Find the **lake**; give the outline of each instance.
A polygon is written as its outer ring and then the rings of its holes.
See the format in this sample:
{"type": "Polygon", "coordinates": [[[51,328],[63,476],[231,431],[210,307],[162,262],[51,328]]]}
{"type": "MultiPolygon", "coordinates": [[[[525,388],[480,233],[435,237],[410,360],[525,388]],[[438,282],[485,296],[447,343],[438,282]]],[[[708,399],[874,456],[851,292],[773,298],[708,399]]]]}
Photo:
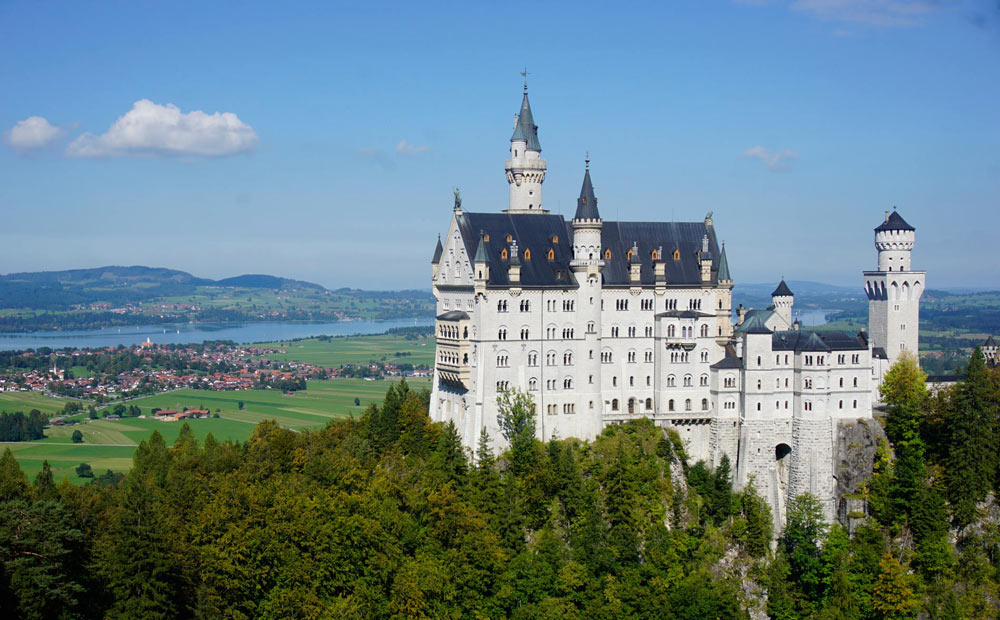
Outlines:
{"type": "Polygon", "coordinates": [[[144,342],[148,338],[156,344],[184,344],[199,343],[209,340],[229,340],[240,343],[267,342],[328,335],[378,334],[395,327],[431,326],[435,320],[427,318],[412,319],[377,321],[305,322],[263,322],[156,325],[88,330],[74,330],[20,333],[0,333],[0,350],[9,350],[45,347],[56,349],[67,347],[84,348],[95,348],[121,345],[130,346],[144,342]]]}

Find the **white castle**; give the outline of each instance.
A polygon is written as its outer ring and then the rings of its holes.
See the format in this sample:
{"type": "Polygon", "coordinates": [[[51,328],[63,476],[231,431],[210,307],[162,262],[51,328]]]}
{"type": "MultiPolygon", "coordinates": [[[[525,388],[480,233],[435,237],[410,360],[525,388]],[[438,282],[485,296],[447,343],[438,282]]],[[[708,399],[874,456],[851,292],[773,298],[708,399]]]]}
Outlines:
{"type": "Polygon", "coordinates": [[[601,218],[587,162],[575,216],[569,221],[545,209],[541,191],[547,170],[525,88],[505,167],[510,193],[508,208],[499,213],[465,212],[457,195],[451,224],[434,251],[432,284],[437,303],[437,348],[431,407],[433,420],[455,422],[467,447],[473,447],[484,428],[496,446],[503,444],[497,420],[497,391],[511,386],[527,391],[535,402],[537,437],[593,439],[607,425],[644,417],[681,434],[690,456],[715,466],[726,453],[734,467],[737,487],[751,480],[774,508],[776,521],[783,522],[786,501],[807,490],[822,500],[831,519],[835,510],[834,446],[838,422],[870,417],[881,378],[903,349],[917,352],[919,303],[926,273],[909,270],[915,231],[894,210],[875,231],[879,270],[863,273],[870,302],[869,334],[805,330],[792,320],[793,293],[783,280],[774,292],[768,309],[743,311],[733,321],[732,280],[724,246],[719,245],[711,213],[698,222],[615,222],[601,218]]]}

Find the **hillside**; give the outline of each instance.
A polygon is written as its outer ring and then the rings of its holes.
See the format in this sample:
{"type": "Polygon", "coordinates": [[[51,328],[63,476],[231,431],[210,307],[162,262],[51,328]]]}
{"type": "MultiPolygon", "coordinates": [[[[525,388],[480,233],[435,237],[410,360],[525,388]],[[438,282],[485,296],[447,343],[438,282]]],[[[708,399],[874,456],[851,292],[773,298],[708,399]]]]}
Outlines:
{"type": "Polygon", "coordinates": [[[10,332],[61,329],[79,329],[186,322],[227,322],[231,321],[383,319],[433,316],[434,297],[427,291],[366,291],[344,288],[331,291],[318,284],[263,274],[248,274],[217,280],[202,278],[177,270],[139,266],[109,266],[97,268],[48,272],[16,273],[0,276],[0,332],[10,332]]]}

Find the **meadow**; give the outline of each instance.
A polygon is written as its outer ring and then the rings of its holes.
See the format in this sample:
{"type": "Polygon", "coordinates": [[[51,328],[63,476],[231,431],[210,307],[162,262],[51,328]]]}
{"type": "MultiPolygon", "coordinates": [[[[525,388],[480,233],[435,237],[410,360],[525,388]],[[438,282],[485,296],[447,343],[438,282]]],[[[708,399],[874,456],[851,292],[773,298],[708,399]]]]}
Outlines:
{"type": "Polygon", "coordinates": [[[325,339],[314,338],[295,341],[264,343],[259,346],[285,350],[285,353],[266,355],[267,358],[280,361],[300,361],[328,367],[336,367],[342,364],[365,364],[371,361],[387,361],[401,363],[432,365],[434,360],[435,340],[429,337],[411,340],[399,335],[384,334],[371,336],[341,337],[325,339]]]}
{"type": "MultiPolygon", "coordinates": [[[[388,387],[399,379],[375,380],[339,379],[309,380],[307,390],[291,393],[272,390],[214,391],[183,389],[127,401],[143,410],[143,418],[126,417],[120,420],[90,420],[85,413],[66,419],[77,424],[48,427],[45,438],[36,442],[5,443],[0,446],[11,448],[25,472],[33,478],[47,459],[57,481],[65,477],[76,484],[88,482],[76,476],[75,469],[82,462],[88,463],[97,476],[109,469],[118,472],[128,471],[135,448],[156,429],[169,445],[175,440],[183,423],[153,420],[151,409],[209,409],[216,417],[186,421],[200,441],[210,433],[219,441],[245,441],[259,422],[272,419],[282,426],[296,430],[323,428],[330,420],[360,415],[371,402],[381,402],[388,387]],[[83,443],[72,444],[72,432],[81,430],[83,443]]],[[[380,335],[348,338],[317,339],[265,344],[287,352],[267,357],[288,361],[300,361],[334,367],[344,364],[383,359],[420,364],[433,362],[434,339],[406,340],[403,336],[380,335]],[[396,357],[398,351],[412,354],[396,357]]],[[[68,400],[29,392],[0,393],[0,409],[10,411],[37,409],[48,414],[60,413],[68,400]]],[[[407,381],[414,389],[430,389],[431,381],[426,378],[411,378],[407,381]]]]}

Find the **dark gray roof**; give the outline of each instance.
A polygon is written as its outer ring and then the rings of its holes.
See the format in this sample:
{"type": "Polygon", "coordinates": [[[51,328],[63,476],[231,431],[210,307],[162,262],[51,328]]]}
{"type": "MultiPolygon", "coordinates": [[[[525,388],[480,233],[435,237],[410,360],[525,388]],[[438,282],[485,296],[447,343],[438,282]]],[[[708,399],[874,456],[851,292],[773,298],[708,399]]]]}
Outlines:
{"type": "Polygon", "coordinates": [[[742,332],[749,334],[772,334],[773,332],[766,325],[761,313],[754,313],[741,327],[743,327],[742,332]]]}
{"type": "Polygon", "coordinates": [[[579,220],[590,220],[601,219],[597,207],[597,200],[595,196],[588,165],[586,169],[574,219],[579,220]]]}
{"type": "Polygon", "coordinates": [[[887,360],[888,358],[887,354],[884,348],[880,347],[872,347],[872,357],[875,359],[882,359],[887,360]]]}
{"type": "Polygon", "coordinates": [[[732,278],[730,274],[724,243],[723,242],[719,260],[718,272],[717,281],[732,281],[732,278]]]}
{"type": "Polygon", "coordinates": [[[771,295],[772,297],[781,296],[793,296],[793,294],[783,279],[772,293],[771,295]]]}
{"type": "MultiPolygon", "coordinates": [[[[508,286],[507,261],[501,260],[500,251],[509,245],[506,239],[508,233],[518,243],[521,259],[520,286],[563,286],[576,288],[577,284],[569,268],[573,256],[571,223],[556,214],[532,213],[480,213],[465,212],[455,217],[468,253],[476,256],[474,262],[479,262],[478,244],[480,230],[489,236],[489,242],[483,241],[483,257],[490,265],[490,286],[508,286]],[[547,256],[550,248],[554,252],[551,262],[547,256]],[[523,258],[530,250],[530,259],[523,258]]],[[[677,222],[665,223],[604,221],[602,229],[602,251],[610,250],[611,254],[602,271],[605,286],[629,286],[631,282],[627,251],[637,244],[640,258],[650,256],[653,251],[663,247],[667,286],[674,284],[687,286],[701,284],[701,271],[698,259],[702,237],[708,234],[710,251],[717,251],[714,229],[703,222],[677,222]],[[679,251],[678,261],[672,255],[675,248],[679,251]]],[[[640,265],[640,283],[652,287],[655,283],[653,261],[648,259],[640,265]]],[[[716,268],[712,272],[714,284],[716,268]]]]}
{"type": "Polygon", "coordinates": [[[769,309],[765,310],[761,309],[752,309],[747,311],[743,323],[735,327],[735,331],[738,333],[746,332],[758,317],[761,324],[766,324],[766,321],[775,313],[769,309]]]}
{"type": "Polygon", "coordinates": [[[735,348],[731,345],[727,345],[725,349],[725,357],[717,363],[711,365],[711,368],[716,369],[737,369],[742,368],[742,359],[736,356],[735,348]]]}
{"type": "Polygon", "coordinates": [[[441,314],[436,317],[437,320],[451,321],[468,320],[470,317],[466,312],[458,310],[453,310],[441,314]]]}
{"type": "Polygon", "coordinates": [[[657,318],[661,317],[672,318],[709,318],[715,315],[689,310],[671,310],[656,314],[657,318]]]}
{"type": "Polygon", "coordinates": [[[983,345],[985,347],[995,347],[997,346],[992,336],[992,335],[987,338],[987,339],[983,345]]]}
{"type": "Polygon", "coordinates": [[[876,232],[894,230],[913,231],[916,229],[910,225],[894,210],[886,217],[884,222],[874,229],[876,232]]]}
{"type": "Polygon", "coordinates": [[[440,236],[439,234],[434,254],[432,260],[432,264],[438,264],[443,252],[443,248],[441,242],[440,236]]]}
{"type": "Polygon", "coordinates": [[[820,331],[798,330],[776,331],[772,337],[772,346],[773,350],[810,351],[830,352],[831,351],[864,350],[868,349],[868,343],[863,333],[859,332],[853,335],[841,330],[826,330],[820,331]]]}
{"type": "Polygon", "coordinates": [[[537,127],[534,123],[527,92],[525,89],[517,123],[510,141],[523,140],[527,143],[526,149],[541,152],[541,149],[537,134],[537,127]]]}

